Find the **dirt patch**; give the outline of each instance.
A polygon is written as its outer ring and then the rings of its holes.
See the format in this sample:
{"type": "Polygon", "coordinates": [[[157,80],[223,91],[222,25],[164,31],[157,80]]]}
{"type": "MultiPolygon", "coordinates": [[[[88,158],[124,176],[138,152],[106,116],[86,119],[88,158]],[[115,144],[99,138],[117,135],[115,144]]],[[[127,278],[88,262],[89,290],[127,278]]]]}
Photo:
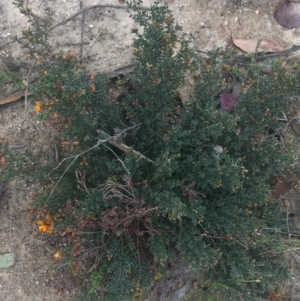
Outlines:
{"type": "MultiPolygon", "coordinates": [[[[50,275],[54,273],[54,260],[53,256],[56,250],[49,245],[49,238],[38,233],[35,227],[28,219],[26,209],[34,196],[38,191],[39,187],[27,180],[17,179],[9,183],[5,183],[3,187],[4,191],[0,203],[0,218],[1,222],[0,235],[1,239],[0,254],[12,252],[15,254],[16,262],[13,267],[5,269],[0,269],[0,300],[22,300],[26,301],[37,300],[47,300],[51,301],[64,300],[73,300],[72,295],[74,291],[59,293],[53,286],[50,275]]],[[[23,152],[25,148],[34,151],[40,148],[50,151],[49,138],[51,135],[51,130],[44,126],[32,110],[31,100],[29,103],[30,109],[25,111],[23,100],[4,109],[0,109],[0,125],[1,123],[0,135],[8,140],[9,145],[22,145],[24,148],[14,150],[14,152],[23,152]]]]}
{"type": "MultiPolygon", "coordinates": [[[[32,198],[39,188],[27,181],[16,180],[5,185],[5,190],[0,202],[0,237],[1,241],[0,253],[14,252],[16,256],[16,263],[13,267],[0,270],[0,300],[20,300],[24,301],[41,300],[75,300],[75,290],[69,280],[69,290],[61,293],[51,286],[51,276],[54,270],[54,256],[55,250],[27,219],[26,209],[32,198]]],[[[167,0],[178,24],[182,26],[184,32],[192,33],[194,37],[192,44],[193,49],[205,51],[220,47],[224,48],[230,46],[228,34],[235,38],[245,39],[252,38],[267,39],[285,48],[300,44],[300,29],[287,30],[278,25],[273,16],[277,1],[253,0],[167,0]]],[[[118,1],[100,1],[96,4],[111,4],[115,6],[98,7],[81,14],[52,30],[49,39],[55,50],[70,51],[82,57],[88,72],[108,72],[130,64],[132,56],[132,43],[134,36],[131,31],[135,26],[126,9],[120,5],[118,1]]],[[[31,96],[28,103],[28,108],[24,109],[24,100],[0,108],[0,137],[7,139],[10,145],[21,144],[25,147],[15,152],[27,149],[34,151],[41,148],[52,153],[51,140],[54,134],[51,129],[44,125],[33,110],[35,98],[31,96]]],[[[21,36],[21,30],[28,28],[28,21],[10,1],[0,0],[0,70],[7,71],[25,81],[30,68],[31,61],[24,57],[24,50],[16,43],[9,43],[12,36],[21,36]],[[19,63],[27,60],[27,64],[19,63]]],[[[95,4],[93,0],[86,0],[83,4],[78,0],[31,0],[26,3],[32,9],[32,13],[42,18],[50,27],[71,16],[79,10],[95,4]]],[[[2,83],[0,88],[1,98],[18,89],[15,82],[2,83]]],[[[181,92],[184,99],[189,97],[190,90],[188,86],[181,92]]],[[[153,1],[144,0],[143,5],[149,7],[153,1]]],[[[293,59],[298,59],[299,53],[292,53],[293,59]]]]}

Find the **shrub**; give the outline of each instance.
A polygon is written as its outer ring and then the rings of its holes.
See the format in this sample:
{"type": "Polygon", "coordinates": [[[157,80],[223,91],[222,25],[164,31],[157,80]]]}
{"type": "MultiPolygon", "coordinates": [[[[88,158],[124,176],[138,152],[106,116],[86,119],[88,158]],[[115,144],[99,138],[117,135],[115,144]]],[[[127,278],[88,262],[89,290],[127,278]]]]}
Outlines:
{"type": "MultiPolygon", "coordinates": [[[[292,72],[275,63],[273,74],[263,75],[251,65],[241,94],[233,112],[219,109],[218,94],[224,87],[221,68],[228,68],[226,55],[219,51],[210,52],[207,59],[198,57],[189,48],[191,37],[182,34],[168,7],[156,2],[148,12],[139,10],[140,1],[127,3],[133,11],[132,17],[139,26],[133,45],[136,69],[122,95],[116,99],[108,93],[108,78],[103,74],[95,74],[88,78],[72,54],[55,54],[36,68],[40,78],[34,90],[47,99],[42,111],[44,119],[58,130],[61,161],[48,175],[36,165],[19,167],[19,171],[34,174],[44,187],[33,206],[43,220],[50,216],[54,219],[54,230],[68,238],[65,254],[73,263],[74,272],[79,276],[85,273],[90,275],[89,298],[112,300],[131,300],[138,287],[144,288],[159,273],[163,273],[172,266],[181,265],[202,275],[222,293],[222,300],[259,300],[287,277],[287,266],[282,263],[282,256],[274,251],[282,238],[277,234],[266,229],[284,228],[285,220],[278,202],[273,201],[268,180],[296,167],[297,159],[296,154],[297,140],[277,138],[282,126],[278,120],[283,115],[292,116],[295,98],[299,93],[299,65],[292,72]],[[194,96],[181,109],[178,95],[187,71],[196,73],[194,96]]],[[[49,158],[43,162],[46,171],[56,163],[49,158]]]]}

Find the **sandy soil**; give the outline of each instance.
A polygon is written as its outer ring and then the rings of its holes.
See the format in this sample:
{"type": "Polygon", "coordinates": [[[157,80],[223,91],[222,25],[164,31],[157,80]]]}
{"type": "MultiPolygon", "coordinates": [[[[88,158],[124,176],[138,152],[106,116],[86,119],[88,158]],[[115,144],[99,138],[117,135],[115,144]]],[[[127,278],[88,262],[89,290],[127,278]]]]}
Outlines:
{"type": "MultiPolygon", "coordinates": [[[[63,292],[58,291],[51,278],[54,267],[55,244],[49,244],[48,238],[38,233],[33,225],[27,220],[26,207],[39,188],[29,182],[18,180],[5,184],[5,191],[0,203],[0,253],[15,252],[17,261],[13,267],[6,269],[0,269],[0,300],[10,301],[15,300],[29,301],[36,300],[52,301],[67,300],[75,300],[76,291],[70,282],[62,278],[61,282],[68,283],[68,289],[63,292]]],[[[96,4],[112,4],[119,7],[107,7],[92,9],[84,14],[84,21],[82,14],[52,30],[49,37],[51,45],[57,50],[70,51],[83,58],[88,72],[101,71],[108,72],[130,64],[132,51],[131,46],[133,38],[131,31],[134,25],[126,9],[116,0],[96,1],[84,0],[81,7],[80,0],[28,0],[27,3],[34,13],[53,26],[83,8],[96,4]],[[81,31],[83,27],[83,46],[81,54],[81,31]]],[[[246,39],[251,38],[267,39],[285,48],[300,44],[300,29],[287,30],[278,25],[272,16],[278,0],[166,0],[173,12],[175,19],[185,32],[193,33],[195,38],[191,46],[196,50],[208,50],[218,47],[227,47],[230,43],[229,34],[234,38],[246,39]]],[[[29,98],[28,108],[24,109],[24,100],[4,107],[0,107],[0,137],[7,138],[10,144],[24,144],[25,148],[33,150],[42,147],[51,150],[51,130],[41,123],[33,110],[35,97],[29,98]]],[[[17,43],[7,44],[14,35],[21,36],[21,31],[29,26],[27,20],[13,4],[11,0],[0,0],[0,70],[14,72],[26,80],[30,63],[24,56],[24,52],[17,43]],[[27,64],[17,64],[16,59],[27,64]],[[11,67],[12,61],[14,66],[18,68],[11,67]]],[[[18,88],[9,83],[0,86],[0,99],[18,88]]],[[[289,288],[288,293],[293,300],[300,300],[298,285],[289,288]]],[[[183,97],[188,97],[189,91],[188,86],[182,93],[183,97]]],[[[149,7],[153,1],[144,0],[144,6],[149,7]]],[[[293,53],[294,60],[299,57],[299,53],[293,53]]]]}

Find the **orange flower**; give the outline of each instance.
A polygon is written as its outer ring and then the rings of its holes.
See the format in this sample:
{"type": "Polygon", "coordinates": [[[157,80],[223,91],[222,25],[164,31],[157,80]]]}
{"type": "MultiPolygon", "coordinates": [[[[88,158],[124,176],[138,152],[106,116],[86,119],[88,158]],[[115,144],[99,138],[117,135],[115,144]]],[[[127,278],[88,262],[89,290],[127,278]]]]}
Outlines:
{"type": "Polygon", "coordinates": [[[52,256],[57,260],[60,260],[62,257],[61,253],[62,252],[58,251],[52,256]]]}
{"type": "Polygon", "coordinates": [[[78,273],[80,271],[80,267],[78,263],[78,261],[73,261],[73,265],[75,270],[75,273],[78,273]]]}
{"type": "Polygon", "coordinates": [[[43,110],[43,106],[42,106],[41,102],[37,101],[35,106],[34,109],[36,112],[42,111],[43,110]]]}
{"type": "Polygon", "coordinates": [[[46,218],[46,222],[50,224],[52,221],[53,220],[51,216],[47,214],[46,218]]]}
{"type": "Polygon", "coordinates": [[[72,234],[73,231],[69,228],[66,228],[64,232],[66,233],[64,234],[72,234]]]}
{"type": "Polygon", "coordinates": [[[48,224],[41,220],[38,220],[37,222],[39,231],[45,233],[52,233],[53,227],[51,224],[48,224]]]}
{"type": "Polygon", "coordinates": [[[5,158],[3,155],[0,161],[2,166],[5,166],[6,162],[5,158]]]}
{"type": "Polygon", "coordinates": [[[272,293],[274,294],[270,294],[272,295],[270,296],[268,301],[275,301],[279,300],[280,296],[280,294],[278,293],[272,293]]]}

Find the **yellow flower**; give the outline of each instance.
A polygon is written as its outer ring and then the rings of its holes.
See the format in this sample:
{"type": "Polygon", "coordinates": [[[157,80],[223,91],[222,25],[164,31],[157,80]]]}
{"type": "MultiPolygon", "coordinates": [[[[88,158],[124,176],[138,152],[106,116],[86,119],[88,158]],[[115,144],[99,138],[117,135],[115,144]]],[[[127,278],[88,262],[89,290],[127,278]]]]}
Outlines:
{"type": "Polygon", "coordinates": [[[41,102],[37,101],[35,106],[34,109],[36,112],[42,111],[43,110],[43,106],[42,106],[41,102]]]}
{"type": "Polygon", "coordinates": [[[60,260],[62,257],[61,253],[62,252],[58,251],[53,255],[56,260],[60,260]]]}

